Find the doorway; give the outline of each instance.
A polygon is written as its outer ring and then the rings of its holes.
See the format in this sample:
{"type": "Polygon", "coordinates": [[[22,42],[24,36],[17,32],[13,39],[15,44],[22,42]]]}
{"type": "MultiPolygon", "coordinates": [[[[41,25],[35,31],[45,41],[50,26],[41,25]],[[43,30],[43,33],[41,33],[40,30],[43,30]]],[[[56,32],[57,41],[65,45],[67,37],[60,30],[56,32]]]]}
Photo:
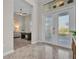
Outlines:
{"type": "Polygon", "coordinates": [[[16,15],[14,15],[14,49],[16,50],[17,49],[28,45],[31,44],[31,38],[32,30],[31,32],[32,24],[31,15],[22,16],[16,15]]]}
{"type": "Polygon", "coordinates": [[[19,49],[17,48],[21,48],[30,44],[31,44],[31,39],[32,41],[31,37],[32,39],[32,12],[33,6],[26,1],[20,0],[14,0],[14,17],[13,15],[14,19],[14,32],[13,30],[14,35],[13,40],[14,38],[14,50],[19,49]]]}
{"type": "Polygon", "coordinates": [[[42,15],[44,16],[43,21],[43,34],[44,34],[42,38],[44,39],[44,42],[50,43],[56,45],[64,47],[71,48],[72,40],[70,32],[70,30],[74,30],[74,25],[73,27],[75,16],[74,17],[75,12],[74,14],[74,8],[66,8],[68,9],[63,9],[58,11],[52,12],[48,12],[42,15]]]}

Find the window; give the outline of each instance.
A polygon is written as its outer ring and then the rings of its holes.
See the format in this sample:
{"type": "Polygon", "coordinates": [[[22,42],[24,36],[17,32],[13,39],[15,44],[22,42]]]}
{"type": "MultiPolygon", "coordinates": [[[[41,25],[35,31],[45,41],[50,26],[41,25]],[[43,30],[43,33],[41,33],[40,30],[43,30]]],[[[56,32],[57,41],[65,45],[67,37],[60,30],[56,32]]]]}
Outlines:
{"type": "Polygon", "coordinates": [[[67,14],[63,14],[59,15],[59,23],[58,28],[59,26],[58,30],[58,34],[61,35],[65,35],[69,34],[69,15],[67,14]]]}

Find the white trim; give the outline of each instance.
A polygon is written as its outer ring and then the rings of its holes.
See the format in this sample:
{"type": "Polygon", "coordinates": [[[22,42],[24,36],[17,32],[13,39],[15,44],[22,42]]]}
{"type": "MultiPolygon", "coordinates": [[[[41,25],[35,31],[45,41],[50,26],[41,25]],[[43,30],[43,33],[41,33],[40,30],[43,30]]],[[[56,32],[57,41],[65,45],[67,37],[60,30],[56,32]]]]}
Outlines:
{"type": "Polygon", "coordinates": [[[14,52],[14,50],[10,50],[12,51],[9,51],[3,54],[3,56],[5,56],[14,52]]]}
{"type": "Polygon", "coordinates": [[[39,42],[40,41],[35,41],[30,43],[35,44],[39,42]]]}
{"type": "Polygon", "coordinates": [[[52,11],[53,10],[43,12],[43,15],[50,14],[51,14],[54,13],[52,14],[59,12],[60,11],[67,10],[72,8],[76,8],[74,7],[76,6],[72,5],[71,6],[59,8],[60,9],[56,9],[52,11]]]}
{"type": "Polygon", "coordinates": [[[34,0],[25,0],[25,1],[33,6],[34,6],[35,2],[34,0]]]}
{"type": "Polygon", "coordinates": [[[39,41],[35,43],[44,43],[54,45],[62,47],[71,49],[71,46],[68,46],[60,45],[55,42],[51,43],[53,42],[43,41],[39,41]]]}

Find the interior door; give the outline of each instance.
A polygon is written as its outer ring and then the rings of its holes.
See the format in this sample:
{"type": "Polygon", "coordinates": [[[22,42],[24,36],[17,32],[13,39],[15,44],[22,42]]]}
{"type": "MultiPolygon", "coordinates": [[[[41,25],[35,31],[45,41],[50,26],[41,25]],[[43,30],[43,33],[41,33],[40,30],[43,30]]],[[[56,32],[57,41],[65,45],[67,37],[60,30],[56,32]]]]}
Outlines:
{"type": "Polygon", "coordinates": [[[57,45],[69,48],[71,48],[72,38],[71,37],[70,30],[73,30],[74,29],[74,25],[73,25],[75,17],[74,19],[74,9],[72,8],[68,8],[70,9],[66,9],[62,10],[52,13],[53,12],[45,14],[44,17],[44,23],[43,21],[44,25],[44,38],[45,42],[46,42],[57,45]]]}

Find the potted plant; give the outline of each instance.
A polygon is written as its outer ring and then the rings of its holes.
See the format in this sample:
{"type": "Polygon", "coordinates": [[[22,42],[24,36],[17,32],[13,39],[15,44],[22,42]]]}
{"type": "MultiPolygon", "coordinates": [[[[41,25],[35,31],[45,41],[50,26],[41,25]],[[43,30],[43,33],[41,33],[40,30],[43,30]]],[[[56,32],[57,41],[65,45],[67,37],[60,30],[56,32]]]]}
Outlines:
{"type": "Polygon", "coordinates": [[[76,31],[72,30],[69,32],[71,33],[73,38],[75,38],[76,41],[76,31]]]}
{"type": "Polygon", "coordinates": [[[71,31],[72,37],[72,47],[73,55],[73,59],[76,59],[76,31],[71,30],[70,33],[71,31]]]}

